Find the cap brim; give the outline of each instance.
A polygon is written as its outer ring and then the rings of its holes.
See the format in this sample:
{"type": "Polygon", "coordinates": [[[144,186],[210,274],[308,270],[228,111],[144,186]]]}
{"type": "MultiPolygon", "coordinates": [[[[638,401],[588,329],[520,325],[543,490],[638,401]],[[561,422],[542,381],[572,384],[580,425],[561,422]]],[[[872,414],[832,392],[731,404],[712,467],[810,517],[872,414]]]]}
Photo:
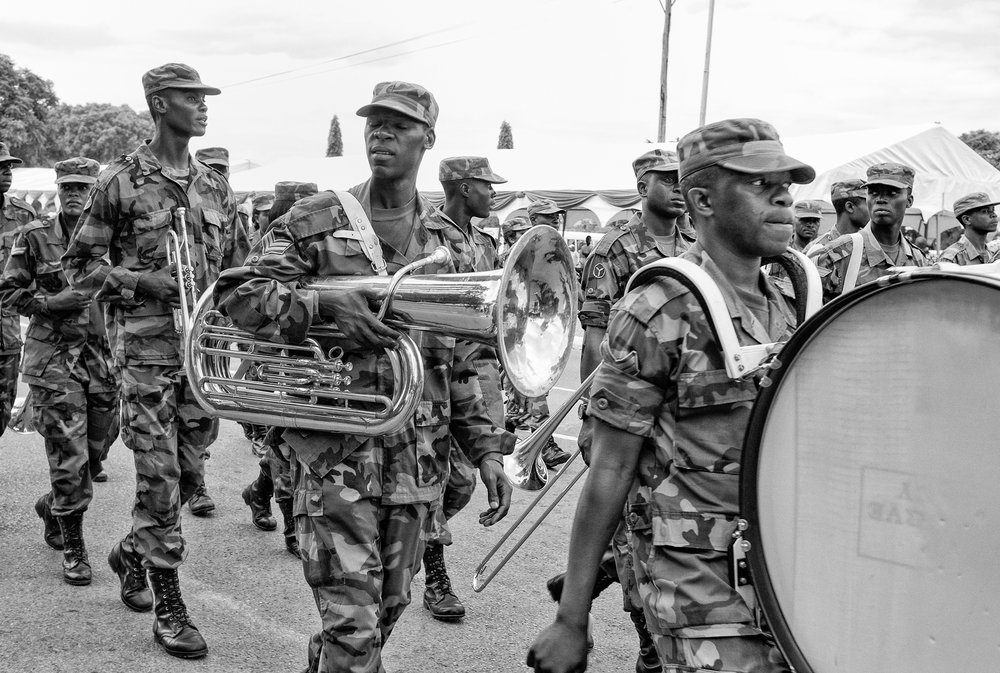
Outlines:
{"type": "Polygon", "coordinates": [[[92,184],[96,183],[97,179],[92,176],[77,174],[72,174],[60,177],[55,180],[55,184],[71,183],[92,184]]]}
{"type": "Polygon", "coordinates": [[[368,117],[375,111],[380,109],[393,111],[425,124],[429,122],[422,117],[417,115],[410,109],[403,104],[392,101],[385,101],[366,105],[358,109],[356,113],[358,117],[368,117]]]}
{"type": "Polygon", "coordinates": [[[536,210],[530,213],[533,215],[541,214],[546,215],[551,214],[555,214],[567,212],[566,210],[557,208],[556,209],[540,210],[536,210]]]}
{"type": "Polygon", "coordinates": [[[483,180],[492,184],[500,184],[505,183],[508,181],[497,174],[492,172],[488,174],[477,179],[483,180]]]}
{"type": "Polygon", "coordinates": [[[816,172],[811,166],[784,154],[753,154],[751,155],[733,157],[719,161],[717,165],[738,172],[749,174],[762,174],[788,171],[791,175],[792,181],[797,184],[808,184],[816,178],[816,172]]]}
{"type": "Polygon", "coordinates": [[[887,179],[877,179],[875,180],[869,181],[864,184],[865,188],[875,185],[885,185],[901,189],[913,187],[910,185],[901,181],[887,179]]]}
{"type": "Polygon", "coordinates": [[[955,211],[955,217],[957,218],[969,212],[977,209],[991,206],[1000,205],[1000,201],[996,202],[993,202],[978,204],[972,206],[964,209],[960,211],[955,211]]]}
{"type": "Polygon", "coordinates": [[[4,157],[0,157],[0,164],[5,163],[10,163],[23,164],[23,161],[19,158],[8,155],[8,156],[4,157]]]}
{"type": "Polygon", "coordinates": [[[161,85],[153,90],[146,92],[146,96],[168,89],[172,89],[203,91],[207,95],[217,95],[221,94],[221,90],[217,88],[202,84],[198,84],[187,82],[170,82],[161,85]]]}

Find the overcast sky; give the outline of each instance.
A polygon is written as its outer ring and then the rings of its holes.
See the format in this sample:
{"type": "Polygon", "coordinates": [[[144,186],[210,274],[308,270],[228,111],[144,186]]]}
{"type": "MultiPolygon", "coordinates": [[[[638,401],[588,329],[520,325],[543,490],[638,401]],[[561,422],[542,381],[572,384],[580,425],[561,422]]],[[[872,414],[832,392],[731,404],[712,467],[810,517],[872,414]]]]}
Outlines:
{"type": "MultiPolygon", "coordinates": [[[[567,143],[630,143],[656,139],[663,16],[658,0],[364,1],[286,1],[174,0],[168,3],[103,0],[88,2],[8,1],[0,11],[0,52],[53,83],[64,103],[106,102],[144,108],[140,79],[145,70],[170,61],[188,63],[223,94],[209,99],[209,132],[192,146],[224,145],[234,158],[265,162],[290,156],[323,156],[331,117],[340,115],[346,153],[361,153],[361,124],[354,111],[369,100],[374,83],[395,78],[422,83],[439,101],[438,146],[455,154],[494,152],[501,120],[511,122],[516,147],[558,147],[567,143]]],[[[1000,3],[993,0],[867,0],[717,0],[706,119],[753,115],[772,122],[784,136],[939,122],[956,134],[975,128],[1000,129],[1000,88],[995,84],[1000,67],[1000,3]]],[[[709,0],[675,0],[670,38],[667,139],[675,139],[698,125],[709,0]]]]}

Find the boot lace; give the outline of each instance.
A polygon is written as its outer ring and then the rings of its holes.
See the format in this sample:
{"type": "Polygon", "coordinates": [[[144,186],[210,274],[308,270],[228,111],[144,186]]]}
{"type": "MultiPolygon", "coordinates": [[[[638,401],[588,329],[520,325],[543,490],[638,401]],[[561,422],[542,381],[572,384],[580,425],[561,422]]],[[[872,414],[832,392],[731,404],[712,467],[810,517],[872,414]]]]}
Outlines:
{"type": "Polygon", "coordinates": [[[183,601],[181,594],[179,583],[179,579],[176,573],[160,574],[160,587],[162,600],[164,605],[170,613],[175,622],[181,625],[190,625],[190,619],[186,610],[186,606],[183,601]]]}

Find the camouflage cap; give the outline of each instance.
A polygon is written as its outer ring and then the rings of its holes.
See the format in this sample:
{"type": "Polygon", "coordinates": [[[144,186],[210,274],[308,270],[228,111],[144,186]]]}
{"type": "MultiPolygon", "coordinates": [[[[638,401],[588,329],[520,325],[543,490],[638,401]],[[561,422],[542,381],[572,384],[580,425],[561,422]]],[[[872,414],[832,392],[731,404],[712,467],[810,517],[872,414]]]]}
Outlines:
{"type": "Polygon", "coordinates": [[[533,227],[532,226],[529,220],[522,216],[516,216],[510,218],[501,225],[501,234],[505,235],[512,232],[525,231],[533,227]]]}
{"type": "Polygon", "coordinates": [[[372,102],[358,109],[356,114],[361,117],[367,117],[376,109],[381,108],[393,110],[424,123],[433,128],[436,123],[439,111],[438,105],[433,95],[421,85],[400,81],[379,82],[374,88],[372,102]]]}
{"type": "Polygon", "coordinates": [[[19,158],[15,157],[10,154],[9,145],[5,142],[0,142],[0,163],[12,163],[21,164],[24,162],[19,158]]]}
{"type": "Polygon", "coordinates": [[[252,207],[254,211],[263,211],[270,210],[275,200],[275,196],[265,193],[263,194],[259,194],[253,197],[252,202],[252,207]]]}
{"type": "Polygon", "coordinates": [[[822,201],[808,200],[794,202],[793,208],[794,214],[796,218],[821,218],[824,204],[822,201]]]}
{"type": "Polygon", "coordinates": [[[953,205],[953,211],[956,218],[958,218],[962,215],[976,209],[1000,204],[1000,201],[994,200],[986,193],[982,192],[976,192],[964,196],[955,201],[953,205]]]}
{"type": "Polygon", "coordinates": [[[866,172],[865,188],[871,185],[881,184],[899,188],[913,188],[915,173],[912,168],[903,164],[890,162],[874,164],[868,168],[866,172]]]}
{"type": "Polygon", "coordinates": [[[539,214],[548,214],[565,213],[567,210],[560,208],[552,199],[541,199],[534,201],[528,206],[527,210],[529,218],[534,215],[539,214]]]}
{"type": "Polygon", "coordinates": [[[815,177],[815,170],[810,166],[787,155],[776,130],[770,123],[757,119],[741,118],[721,121],[703,126],[685,135],[679,142],[677,148],[679,156],[679,175],[681,179],[707,167],[718,166],[741,173],[754,174],[789,171],[793,182],[803,184],[811,182],[815,177]]]}
{"type": "Polygon", "coordinates": [[[229,154],[228,150],[222,147],[211,147],[197,150],[195,154],[195,159],[205,164],[229,167],[229,154]]]}
{"type": "Polygon", "coordinates": [[[147,71],[142,77],[142,82],[145,96],[170,88],[194,90],[202,91],[207,95],[217,95],[221,93],[220,89],[203,84],[197,71],[185,64],[169,63],[147,71]]]}
{"type": "Polygon", "coordinates": [[[55,184],[70,183],[95,184],[100,170],[100,164],[95,160],[79,156],[57,162],[54,167],[56,175],[55,184]]]}
{"type": "Polygon", "coordinates": [[[831,201],[836,201],[854,197],[858,197],[865,198],[867,195],[867,191],[864,186],[866,181],[859,179],[834,182],[831,186],[831,201]]]}
{"type": "Polygon", "coordinates": [[[274,193],[274,201],[297,201],[303,198],[314,195],[318,193],[317,183],[292,181],[283,181],[275,184],[274,193]]]}
{"type": "Polygon", "coordinates": [[[644,174],[651,171],[662,172],[677,172],[679,167],[678,156],[676,152],[661,149],[657,148],[643,154],[633,161],[632,166],[637,180],[641,180],[644,174]]]}
{"type": "Polygon", "coordinates": [[[443,182],[466,179],[477,179],[492,183],[505,183],[506,180],[493,172],[487,158],[472,156],[460,156],[442,159],[439,166],[439,181],[443,182]]]}

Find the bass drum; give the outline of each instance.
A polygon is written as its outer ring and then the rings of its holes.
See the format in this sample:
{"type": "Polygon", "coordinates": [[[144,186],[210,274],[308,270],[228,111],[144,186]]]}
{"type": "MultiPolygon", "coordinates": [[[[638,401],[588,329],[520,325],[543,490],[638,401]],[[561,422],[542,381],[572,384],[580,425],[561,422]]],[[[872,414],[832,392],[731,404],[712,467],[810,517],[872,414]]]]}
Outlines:
{"type": "Polygon", "coordinates": [[[755,405],[745,441],[741,502],[752,577],[764,612],[779,645],[798,673],[884,673],[1000,670],[1000,437],[996,407],[1000,384],[1000,277],[996,275],[923,270],[903,273],[860,288],[826,306],[802,326],[784,348],[755,405]]]}

